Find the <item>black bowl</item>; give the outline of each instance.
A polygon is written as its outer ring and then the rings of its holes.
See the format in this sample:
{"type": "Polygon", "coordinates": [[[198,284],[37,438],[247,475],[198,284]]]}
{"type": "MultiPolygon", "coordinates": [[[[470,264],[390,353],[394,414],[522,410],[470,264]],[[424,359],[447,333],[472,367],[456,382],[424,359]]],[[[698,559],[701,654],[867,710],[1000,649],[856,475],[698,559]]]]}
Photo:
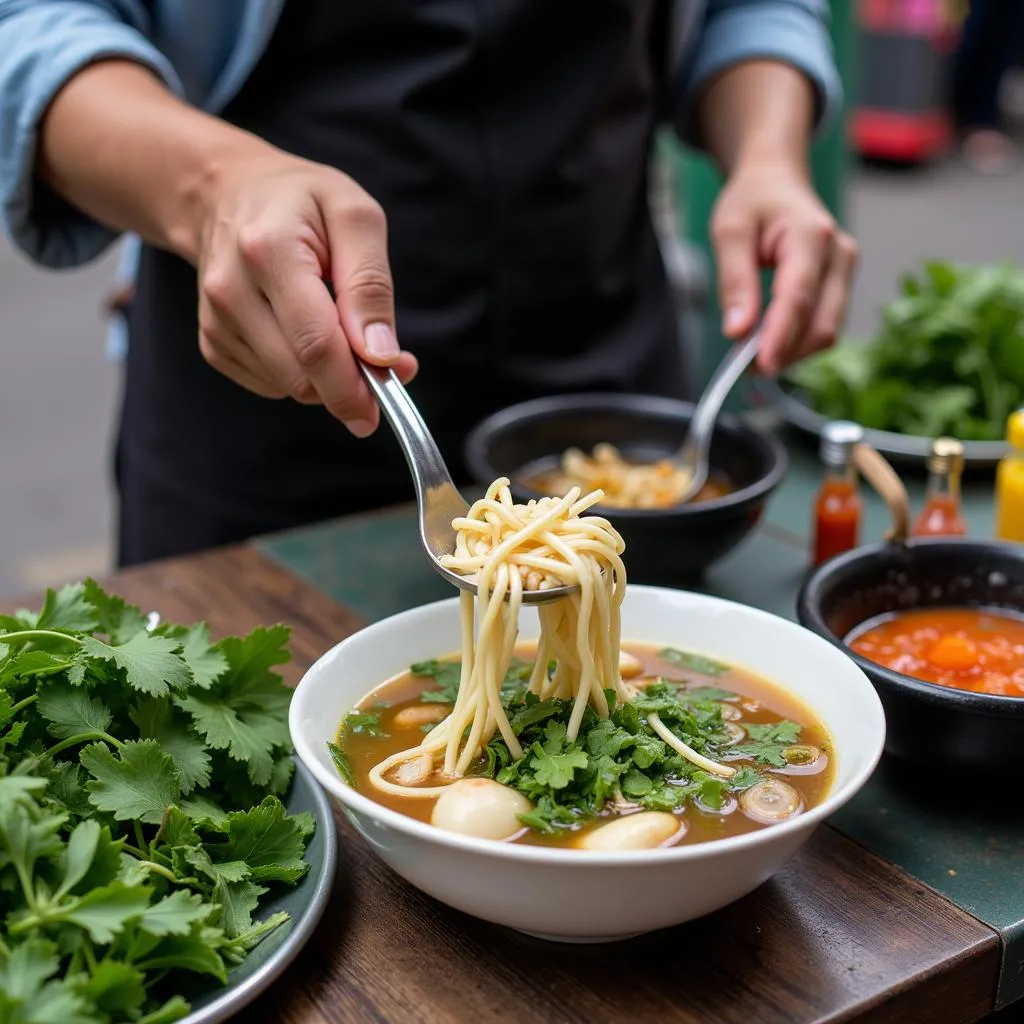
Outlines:
{"type": "Polygon", "coordinates": [[[970,769],[999,769],[1019,765],[1024,736],[1024,699],[959,690],[921,681],[878,665],[850,650],[843,641],[856,627],[881,614],[919,608],[947,606],[979,606],[1024,613],[1024,546],[994,541],[940,538],[913,540],[906,545],[886,543],[858,549],[828,561],[809,576],[797,600],[799,622],[843,649],[872,680],[884,705],[887,721],[887,752],[899,758],[970,769]]]}
{"type": "MultiPolygon", "coordinates": [[[[678,451],[685,438],[694,407],[690,403],[638,394],[588,394],[548,397],[511,406],[482,421],[466,438],[465,461],[479,483],[488,484],[502,475],[511,479],[513,493],[519,501],[542,496],[522,482],[523,472],[553,467],[566,448],[575,447],[588,451],[603,441],[613,444],[632,460],[653,461],[678,451]]],[[[672,584],[697,578],[707,567],[735,547],[760,518],[766,499],[786,473],[787,459],[783,446],[771,435],[760,433],[731,416],[721,415],[713,433],[710,457],[712,471],[724,475],[735,490],[727,496],[668,509],[640,510],[598,507],[624,538],[630,579],[639,583],[672,584]]]]}

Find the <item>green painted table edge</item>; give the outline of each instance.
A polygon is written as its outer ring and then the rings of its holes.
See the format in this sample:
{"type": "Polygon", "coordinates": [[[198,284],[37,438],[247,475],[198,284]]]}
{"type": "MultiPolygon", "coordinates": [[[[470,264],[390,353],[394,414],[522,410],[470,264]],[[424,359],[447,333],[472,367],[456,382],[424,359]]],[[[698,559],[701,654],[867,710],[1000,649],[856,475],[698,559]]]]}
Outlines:
{"type": "MultiPolygon", "coordinates": [[[[936,891],[998,933],[1004,949],[996,999],[997,1010],[1024,996],[1024,821],[999,818],[1005,811],[957,807],[954,816],[942,802],[922,803],[894,766],[885,761],[863,792],[829,821],[833,826],[936,891]]],[[[451,597],[450,587],[432,572],[418,546],[412,506],[403,506],[349,517],[257,540],[257,548],[298,576],[312,584],[369,622],[411,607],[451,597]]],[[[821,475],[813,454],[805,445],[790,445],[791,467],[786,480],[774,496],[758,529],[738,548],[714,567],[697,589],[762,608],[790,619],[795,618],[795,597],[807,572],[806,543],[810,504],[821,475]]],[[[991,479],[980,478],[964,486],[964,513],[975,536],[992,536],[991,479]]],[[[863,541],[880,538],[889,522],[883,504],[868,495],[863,541]]],[[[919,507],[924,479],[908,481],[912,498],[919,507]]]]}

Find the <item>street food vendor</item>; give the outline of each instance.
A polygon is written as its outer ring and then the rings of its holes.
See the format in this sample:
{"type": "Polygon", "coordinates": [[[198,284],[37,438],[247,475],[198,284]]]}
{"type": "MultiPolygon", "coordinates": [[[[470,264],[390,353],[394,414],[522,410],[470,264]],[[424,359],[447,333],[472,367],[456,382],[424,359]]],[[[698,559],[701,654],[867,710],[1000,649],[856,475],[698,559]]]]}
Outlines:
{"type": "Polygon", "coordinates": [[[406,467],[353,361],[353,353],[406,379],[458,477],[460,443],[470,425],[502,405],[555,392],[613,389],[677,395],[683,386],[676,320],[647,202],[653,133],[664,122],[715,158],[726,178],[711,224],[726,335],[744,336],[767,305],[761,368],[768,373],[834,340],[846,305],[857,252],[812,191],[807,164],[809,138],[839,103],[824,0],[303,0],[0,0],[0,205],[9,237],[38,264],[59,269],[92,260],[126,232],[131,263],[123,401],[116,445],[120,562],[126,564],[187,552],[411,497],[406,467]],[[772,296],[761,299],[759,269],[775,268],[772,296]]]}

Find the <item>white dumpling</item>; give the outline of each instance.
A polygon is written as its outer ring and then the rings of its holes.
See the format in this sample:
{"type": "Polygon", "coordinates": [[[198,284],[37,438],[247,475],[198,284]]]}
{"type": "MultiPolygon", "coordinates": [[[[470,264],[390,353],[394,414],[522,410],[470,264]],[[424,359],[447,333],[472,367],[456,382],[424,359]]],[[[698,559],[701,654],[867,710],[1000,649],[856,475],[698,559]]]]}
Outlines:
{"type": "Polygon", "coordinates": [[[642,662],[633,655],[626,651],[620,650],[619,655],[619,669],[620,677],[624,679],[628,679],[636,677],[642,672],[643,666],[642,662]]]}
{"type": "Polygon", "coordinates": [[[529,812],[532,808],[530,801],[518,791],[488,779],[476,778],[465,778],[452,783],[438,798],[432,811],[431,822],[436,827],[470,836],[499,840],[509,838],[524,827],[517,819],[517,815],[529,812]]]}
{"type": "Polygon", "coordinates": [[[673,837],[685,826],[683,821],[668,812],[648,811],[617,818],[586,834],[580,842],[580,846],[587,850],[608,852],[657,848],[673,837]]]}

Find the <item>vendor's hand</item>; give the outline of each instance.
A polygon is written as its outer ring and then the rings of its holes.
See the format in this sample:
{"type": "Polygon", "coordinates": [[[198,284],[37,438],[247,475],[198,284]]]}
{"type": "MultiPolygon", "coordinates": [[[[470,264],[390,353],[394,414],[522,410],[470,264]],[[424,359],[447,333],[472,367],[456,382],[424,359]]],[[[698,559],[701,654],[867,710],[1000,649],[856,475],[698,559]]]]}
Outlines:
{"type": "Polygon", "coordinates": [[[270,398],[290,397],[307,404],[322,404],[358,437],[370,435],[379,423],[379,410],[353,358],[353,352],[370,363],[393,367],[404,383],[412,379],[417,368],[414,356],[400,351],[396,337],[392,282],[388,260],[385,216],[379,205],[344,173],[264,147],[218,174],[198,203],[196,260],[199,272],[199,346],[208,364],[254,393],[270,398]],[[324,282],[332,281],[338,301],[333,300],[324,282]]]}
{"type": "Polygon", "coordinates": [[[765,373],[774,375],[787,364],[834,343],[843,323],[857,259],[857,244],[838,227],[815,193],[803,169],[785,161],[775,164],[754,161],[736,168],[719,197],[712,217],[711,234],[716,256],[719,294],[726,337],[740,339],[754,327],[761,308],[760,268],[775,267],[771,299],[766,310],[758,367],[765,373]]]}

